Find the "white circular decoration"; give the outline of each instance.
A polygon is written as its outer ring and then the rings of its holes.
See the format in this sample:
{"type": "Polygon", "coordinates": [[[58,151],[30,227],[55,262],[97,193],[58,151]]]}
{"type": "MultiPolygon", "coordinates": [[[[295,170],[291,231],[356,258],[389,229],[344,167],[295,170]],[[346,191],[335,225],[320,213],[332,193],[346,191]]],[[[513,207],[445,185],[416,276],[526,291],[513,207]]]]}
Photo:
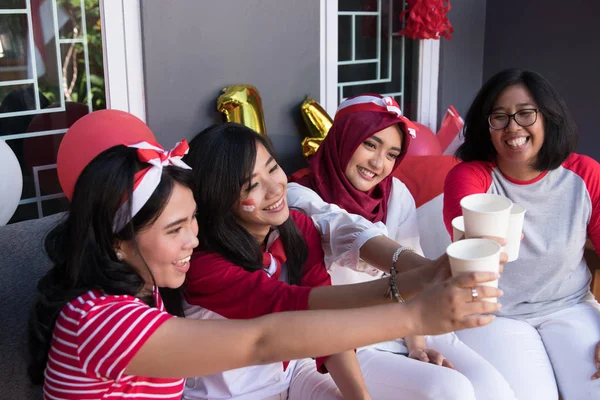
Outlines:
{"type": "Polygon", "coordinates": [[[21,196],[23,183],[22,174],[18,160],[10,147],[4,141],[0,140],[0,226],[5,225],[10,219],[14,213],[18,205],[21,196]]]}

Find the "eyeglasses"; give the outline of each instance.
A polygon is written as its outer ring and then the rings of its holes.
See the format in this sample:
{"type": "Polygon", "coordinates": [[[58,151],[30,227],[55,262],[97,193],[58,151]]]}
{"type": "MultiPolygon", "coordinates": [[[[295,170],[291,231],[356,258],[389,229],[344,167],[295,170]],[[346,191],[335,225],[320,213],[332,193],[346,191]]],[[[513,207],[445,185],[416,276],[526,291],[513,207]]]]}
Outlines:
{"type": "Polygon", "coordinates": [[[527,127],[533,125],[537,121],[537,117],[538,109],[524,109],[512,114],[502,113],[493,113],[488,116],[488,123],[490,127],[495,130],[499,130],[504,129],[509,125],[511,117],[516,123],[522,127],[527,127]]]}

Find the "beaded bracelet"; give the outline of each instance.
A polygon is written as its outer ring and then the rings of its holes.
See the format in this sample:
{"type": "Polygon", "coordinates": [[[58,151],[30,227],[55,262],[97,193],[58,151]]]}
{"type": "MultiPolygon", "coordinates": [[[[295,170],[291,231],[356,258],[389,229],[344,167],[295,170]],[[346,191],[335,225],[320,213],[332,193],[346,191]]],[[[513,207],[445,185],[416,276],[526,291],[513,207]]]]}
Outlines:
{"type": "Polygon", "coordinates": [[[392,263],[390,267],[390,278],[389,287],[386,293],[386,297],[390,299],[390,300],[394,300],[398,302],[404,302],[403,298],[400,294],[397,288],[396,283],[396,279],[397,271],[395,265],[398,259],[400,254],[405,251],[415,251],[410,247],[402,246],[397,249],[393,255],[392,259],[392,263]]]}

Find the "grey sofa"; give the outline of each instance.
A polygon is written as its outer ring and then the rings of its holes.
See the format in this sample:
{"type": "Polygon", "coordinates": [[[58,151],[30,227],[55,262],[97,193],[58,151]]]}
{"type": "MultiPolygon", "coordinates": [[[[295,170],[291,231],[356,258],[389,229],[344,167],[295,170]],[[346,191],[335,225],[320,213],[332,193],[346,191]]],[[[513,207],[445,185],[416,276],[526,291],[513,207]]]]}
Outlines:
{"type": "Polygon", "coordinates": [[[32,220],[0,227],[0,399],[22,400],[36,400],[42,398],[40,386],[34,386],[30,384],[26,371],[27,363],[27,327],[31,305],[37,295],[36,285],[41,276],[50,268],[50,262],[43,250],[43,241],[46,233],[63,218],[65,214],[58,214],[36,220],[32,220]]]}

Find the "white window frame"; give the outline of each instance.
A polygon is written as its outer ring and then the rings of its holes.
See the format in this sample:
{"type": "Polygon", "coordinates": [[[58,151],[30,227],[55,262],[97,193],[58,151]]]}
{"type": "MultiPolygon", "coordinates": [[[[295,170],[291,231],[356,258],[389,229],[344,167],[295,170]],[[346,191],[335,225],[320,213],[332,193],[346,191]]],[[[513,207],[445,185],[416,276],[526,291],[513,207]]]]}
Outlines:
{"type": "MultiPolygon", "coordinates": [[[[338,79],[337,72],[338,38],[338,0],[320,0],[320,97],[319,102],[332,118],[337,108],[338,79]]],[[[433,132],[437,132],[437,115],[440,45],[439,40],[419,40],[419,67],[417,105],[417,121],[429,127],[433,132]]]]}
{"type": "Polygon", "coordinates": [[[121,110],[131,113],[145,122],[146,118],[141,23],[141,9],[140,0],[101,0],[100,4],[104,67],[106,100],[107,108],[121,110]]]}

